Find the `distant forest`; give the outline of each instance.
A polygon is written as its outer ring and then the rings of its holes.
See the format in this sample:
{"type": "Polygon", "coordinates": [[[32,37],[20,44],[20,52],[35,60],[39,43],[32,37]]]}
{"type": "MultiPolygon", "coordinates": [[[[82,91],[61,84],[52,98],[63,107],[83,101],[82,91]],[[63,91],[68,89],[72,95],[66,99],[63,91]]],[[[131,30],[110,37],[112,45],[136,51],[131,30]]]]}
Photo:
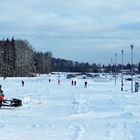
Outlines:
{"type": "MultiPolygon", "coordinates": [[[[2,40],[0,42],[0,76],[5,77],[11,77],[15,76],[15,77],[19,76],[23,77],[28,76],[34,76],[38,73],[39,74],[46,74],[52,72],[88,72],[93,73],[104,72],[108,73],[110,72],[114,73],[116,68],[118,73],[119,72],[120,72],[122,68],[121,64],[118,64],[116,67],[115,64],[111,65],[110,64],[107,66],[94,63],[92,64],[87,63],[83,62],[82,63],[76,62],[70,60],[60,59],[54,58],[51,52],[37,52],[35,51],[27,40],[16,39],[16,41],[13,37],[10,41],[10,39],[2,40]]],[[[136,65],[134,65],[134,71],[138,73],[140,73],[140,63],[136,65]]],[[[131,66],[132,65],[128,64],[124,66],[123,67],[127,70],[131,70],[131,66]]]]}

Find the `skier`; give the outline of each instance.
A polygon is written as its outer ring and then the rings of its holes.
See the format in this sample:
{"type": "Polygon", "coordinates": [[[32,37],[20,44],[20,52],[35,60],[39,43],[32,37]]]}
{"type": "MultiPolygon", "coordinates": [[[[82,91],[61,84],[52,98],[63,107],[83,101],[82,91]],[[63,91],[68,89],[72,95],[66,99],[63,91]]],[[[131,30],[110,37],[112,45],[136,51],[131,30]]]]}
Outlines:
{"type": "Polygon", "coordinates": [[[2,101],[4,100],[4,96],[1,84],[0,86],[0,108],[2,105],[2,101]]]}

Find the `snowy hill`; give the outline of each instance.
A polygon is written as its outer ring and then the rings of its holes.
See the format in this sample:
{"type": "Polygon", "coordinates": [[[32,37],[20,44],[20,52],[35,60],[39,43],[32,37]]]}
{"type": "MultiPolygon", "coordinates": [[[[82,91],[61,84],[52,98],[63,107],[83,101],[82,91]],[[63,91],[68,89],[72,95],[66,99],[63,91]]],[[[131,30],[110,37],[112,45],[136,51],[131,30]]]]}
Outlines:
{"type": "Polygon", "coordinates": [[[26,78],[8,78],[4,80],[1,77],[0,82],[4,91],[5,98],[15,97],[23,100],[23,106],[18,108],[14,108],[2,107],[0,110],[1,121],[0,122],[1,140],[17,140],[15,139],[24,140],[90,140],[140,140],[140,97],[140,93],[131,93],[129,89],[130,89],[131,81],[124,81],[124,87],[125,91],[123,92],[120,91],[120,80],[117,80],[117,85],[114,84],[114,80],[109,81],[105,82],[96,82],[91,79],[87,79],[88,83],[88,87],[84,89],[84,82],[85,80],[81,78],[77,78],[77,86],[71,86],[71,79],[67,79],[65,74],[59,76],[57,75],[41,75],[40,77],[26,78]],[[24,80],[25,84],[23,88],[21,85],[21,80],[24,80]],[[60,85],[58,85],[57,80],[60,79],[61,81],[60,85]],[[51,82],[47,81],[50,77],[51,82]]]}

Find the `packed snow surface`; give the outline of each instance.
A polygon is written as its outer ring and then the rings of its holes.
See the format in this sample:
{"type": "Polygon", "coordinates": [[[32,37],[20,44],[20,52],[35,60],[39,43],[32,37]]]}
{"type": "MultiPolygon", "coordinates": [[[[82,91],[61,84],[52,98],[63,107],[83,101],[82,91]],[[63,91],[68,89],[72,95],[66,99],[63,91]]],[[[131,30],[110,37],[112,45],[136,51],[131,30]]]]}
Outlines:
{"type": "Polygon", "coordinates": [[[23,103],[23,106],[15,108],[5,107],[0,108],[0,131],[1,133],[0,140],[140,140],[140,92],[135,93],[131,93],[131,81],[124,81],[124,92],[121,91],[121,80],[117,78],[116,85],[114,83],[114,79],[107,80],[103,80],[96,82],[92,79],[87,79],[88,85],[86,89],[84,86],[84,80],[86,80],[79,77],[76,80],[78,85],[74,86],[71,85],[71,79],[66,79],[65,75],[60,75],[58,79],[58,75],[41,75],[41,76],[29,78],[7,78],[4,80],[0,77],[0,83],[4,92],[6,99],[14,97],[15,98],[22,99],[23,103]],[[21,80],[24,80],[25,84],[23,88],[21,85],[21,80]],[[56,82],[60,79],[60,85],[56,82]],[[49,77],[52,80],[49,83],[49,77]]]}

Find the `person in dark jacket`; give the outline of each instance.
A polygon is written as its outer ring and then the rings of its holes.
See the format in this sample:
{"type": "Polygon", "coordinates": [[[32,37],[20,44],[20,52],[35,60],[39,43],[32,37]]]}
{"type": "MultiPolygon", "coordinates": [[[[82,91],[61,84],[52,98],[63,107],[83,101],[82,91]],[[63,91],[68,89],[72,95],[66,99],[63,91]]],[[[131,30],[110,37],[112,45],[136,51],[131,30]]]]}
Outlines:
{"type": "Polygon", "coordinates": [[[75,87],[77,83],[75,79],[74,84],[75,87]]]}
{"type": "Polygon", "coordinates": [[[24,81],[22,79],[22,87],[24,87],[24,81]]]}
{"type": "Polygon", "coordinates": [[[135,92],[138,92],[139,84],[138,82],[135,82],[135,92]]]}
{"type": "Polygon", "coordinates": [[[73,87],[74,82],[72,79],[71,84],[73,87]]]}
{"type": "Polygon", "coordinates": [[[84,87],[87,88],[87,81],[85,79],[85,83],[84,87]]]}
{"type": "Polygon", "coordinates": [[[50,84],[51,80],[49,77],[49,82],[50,84]]]}

